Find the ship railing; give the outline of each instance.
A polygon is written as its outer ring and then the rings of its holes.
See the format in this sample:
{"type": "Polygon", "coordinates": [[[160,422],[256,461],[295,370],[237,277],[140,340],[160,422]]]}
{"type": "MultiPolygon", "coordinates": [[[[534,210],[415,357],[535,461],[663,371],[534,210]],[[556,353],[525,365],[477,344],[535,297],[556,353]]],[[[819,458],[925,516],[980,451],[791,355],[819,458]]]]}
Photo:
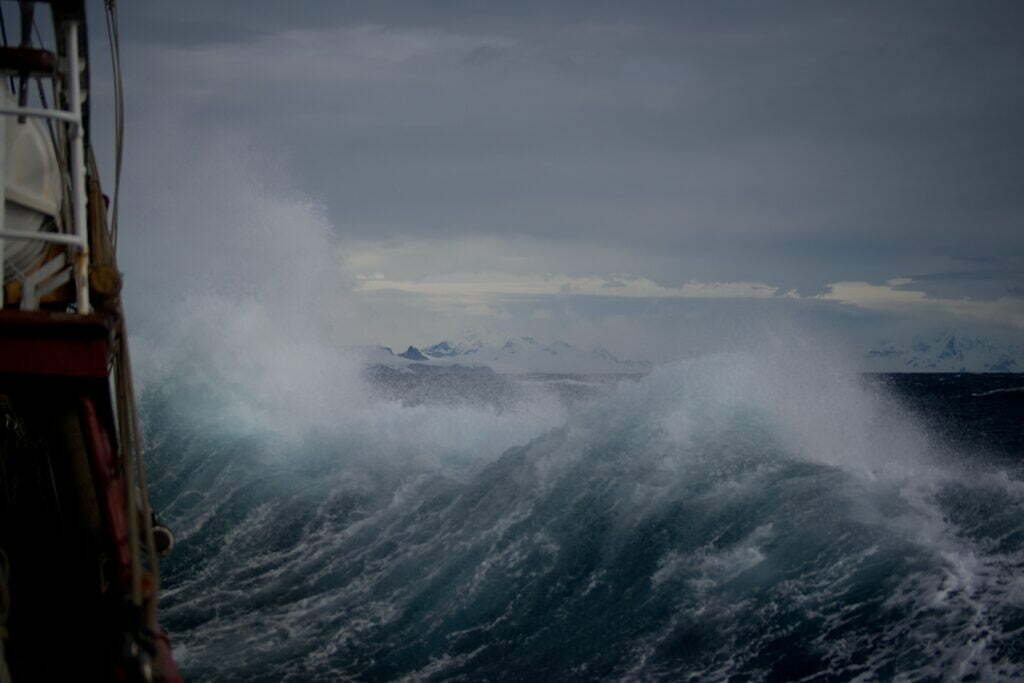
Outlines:
{"type": "MultiPolygon", "coordinates": [[[[5,282],[4,263],[5,241],[10,239],[39,241],[66,246],[71,253],[72,264],[67,266],[67,257],[59,257],[27,276],[23,284],[21,310],[38,309],[39,297],[73,279],[76,292],[76,313],[91,314],[89,283],[89,248],[87,214],[84,127],[82,109],[81,80],[82,66],[79,51],[79,22],[71,21],[66,24],[65,36],[66,58],[63,63],[67,85],[66,100],[69,109],[51,108],[42,107],[0,106],[0,285],[5,282]],[[66,125],[70,147],[70,179],[71,229],[65,232],[25,231],[4,229],[6,182],[6,127],[11,116],[49,119],[66,125]]],[[[5,303],[0,296],[0,308],[5,303]]]]}

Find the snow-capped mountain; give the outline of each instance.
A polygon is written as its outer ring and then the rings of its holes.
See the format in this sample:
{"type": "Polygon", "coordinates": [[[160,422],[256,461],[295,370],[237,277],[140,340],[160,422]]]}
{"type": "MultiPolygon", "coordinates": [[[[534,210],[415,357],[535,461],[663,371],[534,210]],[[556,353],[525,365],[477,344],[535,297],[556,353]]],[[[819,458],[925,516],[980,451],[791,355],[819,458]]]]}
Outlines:
{"type": "Polygon", "coordinates": [[[410,345],[406,351],[397,355],[408,360],[417,361],[427,361],[429,359],[415,347],[410,345]]]}
{"type": "Polygon", "coordinates": [[[424,349],[423,353],[435,361],[451,363],[484,365],[504,374],[537,373],[637,373],[649,371],[649,363],[621,360],[602,347],[587,352],[562,341],[544,344],[531,337],[508,338],[501,346],[487,345],[476,341],[458,344],[447,341],[440,342],[424,349]]]}
{"type": "Polygon", "coordinates": [[[472,343],[454,344],[448,341],[443,341],[424,349],[424,353],[431,358],[449,358],[468,355],[473,353],[480,349],[482,345],[479,343],[472,343]]]}
{"type": "Polygon", "coordinates": [[[983,337],[948,333],[931,337],[917,336],[908,342],[882,341],[869,350],[865,355],[869,371],[881,372],[1024,372],[1024,344],[1002,342],[983,337]]]}
{"type": "Polygon", "coordinates": [[[398,365],[416,362],[439,366],[461,365],[466,366],[486,366],[501,374],[548,373],[600,374],[607,373],[643,373],[650,369],[650,363],[619,359],[606,349],[598,347],[588,352],[561,341],[543,345],[532,337],[517,337],[508,339],[500,345],[490,345],[477,341],[454,342],[446,341],[423,347],[411,346],[399,355],[383,347],[363,351],[369,363],[398,365]]]}

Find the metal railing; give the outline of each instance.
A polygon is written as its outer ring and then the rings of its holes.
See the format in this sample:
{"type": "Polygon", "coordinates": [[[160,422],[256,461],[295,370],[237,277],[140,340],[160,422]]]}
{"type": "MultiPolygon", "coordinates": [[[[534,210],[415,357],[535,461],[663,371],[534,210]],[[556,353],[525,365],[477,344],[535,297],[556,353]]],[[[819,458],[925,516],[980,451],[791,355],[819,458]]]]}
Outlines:
{"type": "MultiPolygon", "coordinates": [[[[72,229],[65,233],[10,230],[4,229],[4,210],[0,209],[0,287],[4,282],[4,248],[6,239],[34,240],[63,245],[73,249],[72,266],[63,269],[63,263],[56,266],[59,272],[48,272],[43,281],[38,278],[26,283],[32,285],[30,293],[23,285],[21,309],[31,310],[37,307],[40,291],[51,291],[73,278],[76,291],[76,309],[79,314],[91,313],[89,285],[89,246],[88,239],[85,159],[81,88],[81,69],[78,34],[79,24],[72,21],[67,24],[65,39],[66,43],[65,78],[69,110],[54,108],[30,108],[13,106],[0,106],[0,208],[5,206],[6,184],[6,132],[7,120],[10,116],[43,118],[61,122],[67,126],[70,144],[71,209],[72,229]]],[[[0,307],[5,303],[0,296],[0,307]]]]}

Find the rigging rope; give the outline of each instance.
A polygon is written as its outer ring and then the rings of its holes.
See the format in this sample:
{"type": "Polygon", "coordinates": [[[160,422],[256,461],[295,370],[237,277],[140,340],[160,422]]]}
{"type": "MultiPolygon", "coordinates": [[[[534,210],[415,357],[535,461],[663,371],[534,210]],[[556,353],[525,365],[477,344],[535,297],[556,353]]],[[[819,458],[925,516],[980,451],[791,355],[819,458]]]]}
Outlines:
{"type": "Polygon", "coordinates": [[[6,624],[10,608],[10,594],[8,580],[10,573],[9,561],[4,551],[0,548],[0,683],[10,683],[12,679],[7,663],[4,641],[7,637],[7,629],[6,624]]]}
{"type": "MultiPolygon", "coordinates": [[[[4,47],[8,47],[8,40],[6,28],[6,23],[2,7],[0,7],[0,36],[2,36],[3,44],[4,47]]],[[[8,77],[10,90],[12,94],[15,92],[15,84],[13,74],[8,77]]]]}
{"type": "Polygon", "coordinates": [[[110,210],[110,231],[112,244],[116,251],[118,236],[119,199],[123,157],[124,122],[123,81],[120,54],[119,32],[116,0],[105,0],[106,16],[106,23],[113,76],[115,131],[115,170],[114,187],[110,210]]]}
{"type": "MultiPolygon", "coordinates": [[[[155,612],[159,581],[159,568],[152,525],[152,510],[147,488],[145,466],[129,357],[127,338],[122,328],[119,336],[117,374],[119,421],[127,478],[129,513],[132,546],[133,601],[139,604],[143,602],[140,583],[141,571],[138,547],[138,518],[134,509],[136,495],[140,496],[139,506],[141,514],[143,542],[146,549],[151,585],[144,606],[145,626],[155,633],[157,629],[155,612]]],[[[115,168],[114,189],[109,212],[111,243],[116,253],[118,237],[119,198],[123,162],[124,118],[123,78],[120,57],[120,42],[116,0],[105,0],[105,16],[113,75],[115,130],[115,168]]]]}
{"type": "MultiPolygon", "coordinates": [[[[48,130],[55,153],[58,158],[58,163],[62,169],[67,168],[65,161],[65,153],[63,147],[58,139],[53,120],[47,117],[45,120],[45,124],[48,130]]],[[[37,77],[36,80],[40,102],[43,109],[49,108],[42,79],[37,77]]],[[[66,173],[62,173],[62,183],[64,187],[64,197],[70,197],[70,178],[66,173]]],[[[39,30],[37,23],[33,20],[33,29],[38,43],[41,47],[45,45],[39,30]]],[[[55,95],[55,102],[59,100],[55,95]]]]}

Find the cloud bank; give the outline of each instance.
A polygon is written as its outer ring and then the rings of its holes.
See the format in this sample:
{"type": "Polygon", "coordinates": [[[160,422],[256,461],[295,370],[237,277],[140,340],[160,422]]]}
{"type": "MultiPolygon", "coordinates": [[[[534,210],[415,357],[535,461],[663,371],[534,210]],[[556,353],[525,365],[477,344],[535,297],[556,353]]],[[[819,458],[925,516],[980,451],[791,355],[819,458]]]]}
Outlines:
{"type": "MultiPolygon", "coordinates": [[[[1020,9],[1013,3],[934,3],[927,8],[866,3],[780,3],[770,9],[728,2],[705,6],[642,2],[619,7],[577,2],[422,6],[403,3],[135,3],[122,7],[129,122],[122,258],[135,318],[150,323],[192,296],[271,297],[284,315],[297,300],[321,309],[345,340],[399,344],[478,331],[543,333],[567,339],[604,335],[638,351],[681,346],[697,320],[709,340],[770,321],[793,321],[842,337],[884,333],[888,326],[971,325],[1019,333],[1024,308],[1023,161],[1011,152],[1024,138],[1024,89],[1018,77],[1020,9]]],[[[99,69],[94,86],[97,121],[104,121],[109,84],[99,69]]]]}

